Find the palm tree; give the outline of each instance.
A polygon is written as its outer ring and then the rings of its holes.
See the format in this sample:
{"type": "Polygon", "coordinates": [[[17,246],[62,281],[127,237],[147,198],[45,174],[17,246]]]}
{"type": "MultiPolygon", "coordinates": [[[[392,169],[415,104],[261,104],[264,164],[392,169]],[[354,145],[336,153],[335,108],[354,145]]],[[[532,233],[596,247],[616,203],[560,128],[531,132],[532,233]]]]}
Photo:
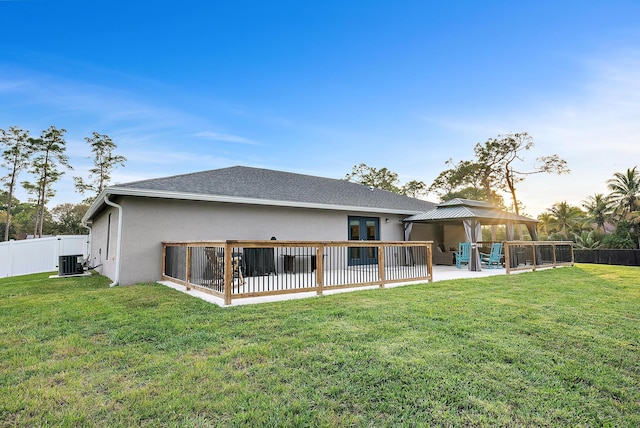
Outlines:
{"type": "Polygon", "coordinates": [[[640,174],[637,170],[637,166],[631,169],[627,169],[626,173],[615,173],[613,178],[607,181],[611,200],[617,205],[616,209],[622,218],[637,209],[638,200],[640,199],[640,174]]]}
{"type": "Polygon", "coordinates": [[[543,213],[538,216],[539,223],[538,224],[538,233],[545,236],[548,240],[553,230],[552,227],[554,222],[554,218],[551,213],[547,212],[548,213],[543,213]]]}
{"type": "Polygon", "coordinates": [[[553,218],[551,225],[566,238],[569,236],[569,232],[577,230],[579,231],[584,214],[580,208],[570,205],[565,201],[563,202],[555,203],[549,211],[553,218]]]}
{"type": "Polygon", "coordinates": [[[600,248],[602,246],[600,242],[595,235],[594,230],[588,232],[584,231],[579,234],[574,235],[575,239],[574,239],[577,249],[582,249],[591,250],[600,248]]]}
{"type": "Polygon", "coordinates": [[[596,232],[601,228],[604,233],[604,228],[605,224],[613,214],[612,203],[609,197],[602,194],[597,194],[588,197],[583,203],[582,206],[586,209],[588,217],[588,221],[596,225],[596,232]]]}
{"type": "Polygon", "coordinates": [[[633,226],[637,241],[638,248],[640,248],[640,230],[639,232],[640,226],[640,198],[636,202],[636,210],[629,213],[626,218],[629,223],[633,226]]]}

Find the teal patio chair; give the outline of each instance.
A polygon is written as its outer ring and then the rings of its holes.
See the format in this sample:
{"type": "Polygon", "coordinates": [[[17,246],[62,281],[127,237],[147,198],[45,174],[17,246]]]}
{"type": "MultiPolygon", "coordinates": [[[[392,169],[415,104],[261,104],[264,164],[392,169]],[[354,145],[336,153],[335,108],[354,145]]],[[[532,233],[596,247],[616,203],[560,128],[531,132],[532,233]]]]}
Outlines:
{"type": "Polygon", "coordinates": [[[502,243],[493,243],[491,249],[490,254],[481,254],[481,263],[489,268],[497,268],[501,267],[502,243]]]}
{"type": "Polygon", "coordinates": [[[470,257],[471,243],[459,243],[459,249],[456,253],[456,266],[459,270],[462,264],[469,264],[470,257]]]}

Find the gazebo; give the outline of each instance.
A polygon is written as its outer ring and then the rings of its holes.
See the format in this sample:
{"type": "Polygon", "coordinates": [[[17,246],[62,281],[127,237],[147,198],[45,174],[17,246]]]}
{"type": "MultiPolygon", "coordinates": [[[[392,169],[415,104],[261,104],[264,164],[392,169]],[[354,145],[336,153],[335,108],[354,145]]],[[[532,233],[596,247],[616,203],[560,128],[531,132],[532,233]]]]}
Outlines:
{"type": "MultiPolygon", "coordinates": [[[[538,220],[508,212],[486,202],[457,198],[438,205],[432,210],[409,217],[403,220],[405,224],[405,235],[407,239],[411,234],[411,230],[414,223],[425,223],[439,225],[463,224],[467,240],[471,245],[471,255],[468,270],[477,271],[481,270],[480,257],[477,244],[482,238],[481,225],[506,225],[506,241],[514,241],[514,225],[522,223],[526,226],[533,241],[538,240],[537,229],[538,220]]],[[[439,228],[439,234],[444,235],[443,228],[439,228]]],[[[444,236],[440,236],[440,241],[444,241],[444,236]]]]}

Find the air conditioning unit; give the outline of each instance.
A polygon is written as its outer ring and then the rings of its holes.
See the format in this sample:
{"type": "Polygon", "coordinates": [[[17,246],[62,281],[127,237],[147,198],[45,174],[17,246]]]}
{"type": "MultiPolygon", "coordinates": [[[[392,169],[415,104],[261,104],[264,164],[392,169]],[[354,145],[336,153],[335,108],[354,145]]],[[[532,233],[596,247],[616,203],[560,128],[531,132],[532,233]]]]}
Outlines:
{"type": "Polygon", "coordinates": [[[59,256],[59,276],[75,275],[84,273],[84,269],[82,263],[83,255],[66,255],[64,256],[59,256]]]}

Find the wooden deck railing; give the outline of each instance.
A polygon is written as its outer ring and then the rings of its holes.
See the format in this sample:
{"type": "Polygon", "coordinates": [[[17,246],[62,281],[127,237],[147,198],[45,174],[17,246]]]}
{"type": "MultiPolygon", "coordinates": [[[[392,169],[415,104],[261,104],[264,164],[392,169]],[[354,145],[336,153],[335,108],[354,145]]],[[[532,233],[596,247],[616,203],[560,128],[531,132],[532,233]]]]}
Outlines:
{"type": "Polygon", "coordinates": [[[508,274],[512,271],[521,270],[535,270],[538,268],[542,268],[564,266],[574,266],[574,260],[573,241],[505,241],[503,250],[505,258],[506,273],[508,274]]]}
{"type": "Polygon", "coordinates": [[[377,285],[381,287],[391,283],[422,281],[432,281],[432,241],[407,241],[395,242],[373,241],[327,241],[321,242],[299,241],[250,241],[229,240],[225,241],[162,242],[162,278],[183,284],[187,289],[197,289],[224,299],[225,305],[231,304],[232,299],[311,291],[322,294],[323,290],[377,285]]]}

